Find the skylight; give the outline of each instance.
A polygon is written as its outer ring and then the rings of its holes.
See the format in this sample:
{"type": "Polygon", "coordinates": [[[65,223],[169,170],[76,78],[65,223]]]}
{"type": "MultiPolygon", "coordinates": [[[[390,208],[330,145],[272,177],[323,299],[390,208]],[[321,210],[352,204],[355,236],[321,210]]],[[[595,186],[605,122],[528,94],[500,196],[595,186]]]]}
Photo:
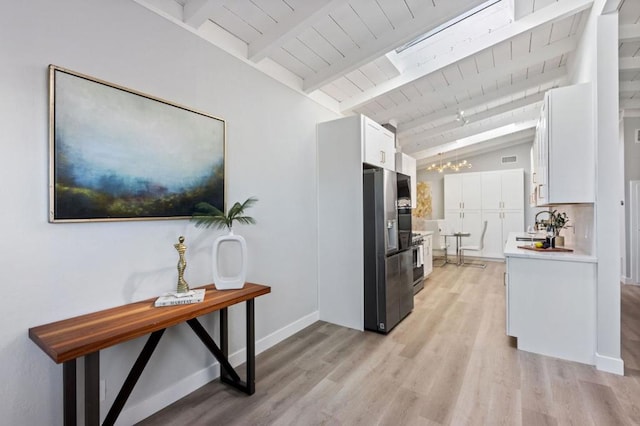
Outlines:
{"type": "Polygon", "coordinates": [[[401,72],[413,67],[419,66],[451,51],[458,45],[481,37],[510,24],[513,19],[513,14],[511,2],[500,0],[490,0],[451,20],[433,29],[419,37],[390,52],[386,56],[401,72]]]}

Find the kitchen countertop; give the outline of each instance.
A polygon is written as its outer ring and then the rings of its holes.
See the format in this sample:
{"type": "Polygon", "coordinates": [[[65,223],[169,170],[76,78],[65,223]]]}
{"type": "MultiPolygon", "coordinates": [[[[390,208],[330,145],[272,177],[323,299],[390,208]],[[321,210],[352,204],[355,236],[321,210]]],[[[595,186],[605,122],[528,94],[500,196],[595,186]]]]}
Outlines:
{"type": "Polygon", "coordinates": [[[529,234],[522,232],[510,232],[504,251],[505,257],[512,257],[561,261],[595,263],[597,262],[597,257],[581,251],[567,252],[548,252],[527,250],[518,248],[517,245],[528,245],[529,241],[516,241],[516,237],[522,237],[529,238],[529,234]]]}

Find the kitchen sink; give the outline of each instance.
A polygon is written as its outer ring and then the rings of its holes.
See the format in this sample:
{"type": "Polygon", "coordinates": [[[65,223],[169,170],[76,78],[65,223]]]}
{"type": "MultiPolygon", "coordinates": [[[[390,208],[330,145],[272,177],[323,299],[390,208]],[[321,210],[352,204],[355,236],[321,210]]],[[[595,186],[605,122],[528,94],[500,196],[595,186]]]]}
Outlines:
{"type": "Polygon", "coordinates": [[[516,237],[516,241],[528,241],[541,242],[545,241],[545,238],[536,237],[530,238],[532,237],[516,237]]]}

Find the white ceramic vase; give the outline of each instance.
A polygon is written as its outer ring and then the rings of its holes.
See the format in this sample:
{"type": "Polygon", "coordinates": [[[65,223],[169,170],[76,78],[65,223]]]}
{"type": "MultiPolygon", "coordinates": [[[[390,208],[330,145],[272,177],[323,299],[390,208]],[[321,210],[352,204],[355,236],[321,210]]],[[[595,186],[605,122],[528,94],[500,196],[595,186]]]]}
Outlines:
{"type": "Polygon", "coordinates": [[[232,228],[227,235],[218,237],[214,242],[212,252],[214,285],[215,284],[217,290],[239,289],[244,287],[246,278],[247,264],[247,251],[245,239],[239,235],[234,235],[232,228]],[[234,267],[231,275],[225,275],[227,263],[233,263],[234,267]]]}

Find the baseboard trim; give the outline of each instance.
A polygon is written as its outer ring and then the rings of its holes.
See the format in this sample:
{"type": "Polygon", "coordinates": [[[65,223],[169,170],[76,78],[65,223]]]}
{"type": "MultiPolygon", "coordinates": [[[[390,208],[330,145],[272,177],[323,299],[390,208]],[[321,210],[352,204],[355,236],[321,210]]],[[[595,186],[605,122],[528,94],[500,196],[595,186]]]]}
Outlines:
{"type": "Polygon", "coordinates": [[[622,276],[621,278],[621,282],[626,285],[640,285],[640,283],[634,282],[632,278],[630,277],[622,276]]]}
{"type": "Polygon", "coordinates": [[[595,354],[596,362],[596,367],[598,370],[607,372],[619,375],[624,375],[624,362],[621,358],[617,358],[601,355],[597,353],[595,354]]]}
{"type": "MultiPolygon", "coordinates": [[[[134,424],[144,419],[201,387],[220,376],[220,368],[218,363],[214,362],[213,364],[177,382],[160,392],[135,405],[125,408],[119,416],[117,424],[134,424]]],[[[319,320],[319,312],[315,311],[272,333],[256,341],[256,354],[261,353],[294,334],[319,320]]],[[[243,348],[229,355],[229,362],[235,367],[245,362],[246,358],[246,348],[243,348]]],[[[101,413],[103,417],[106,416],[107,407],[102,407],[101,413]]]]}

